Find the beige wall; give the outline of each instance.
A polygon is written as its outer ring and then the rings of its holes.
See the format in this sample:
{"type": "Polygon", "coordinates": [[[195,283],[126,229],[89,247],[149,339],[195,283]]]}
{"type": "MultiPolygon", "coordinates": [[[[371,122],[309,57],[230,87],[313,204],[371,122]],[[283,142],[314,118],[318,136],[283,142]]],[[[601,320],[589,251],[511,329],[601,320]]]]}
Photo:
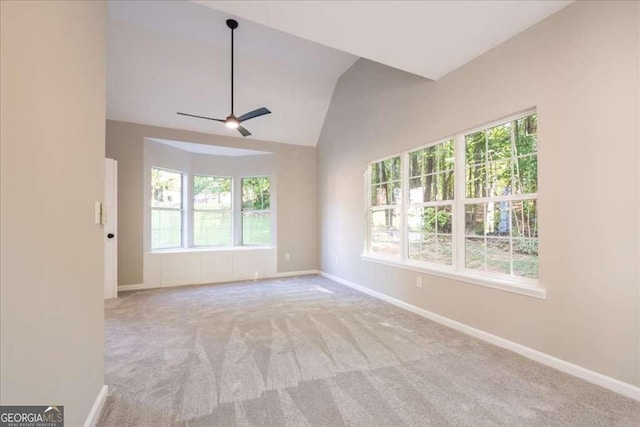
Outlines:
{"type": "Polygon", "coordinates": [[[639,5],[635,2],[578,2],[434,83],[366,60],[359,60],[338,82],[318,146],[318,172],[322,270],[474,327],[634,385],[640,385],[639,358],[640,300],[638,254],[639,223],[638,58],[639,5]],[[363,174],[369,161],[442,138],[532,107],[537,107],[539,122],[540,283],[547,291],[546,301],[429,275],[423,275],[424,287],[417,290],[415,272],[361,260],[365,227],[363,211],[363,174]]]}
{"type": "Polygon", "coordinates": [[[1,247],[0,396],[2,405],[65,405],[66,426],[79,426],[84,422],[103,384],[103,229],[94,224],[94,202],[102,200],[104,183],[105,81],[105,44],[106,4],[99,2],[3,2],[0,7],[1,27],[1,247]]]}
{"type": "Polygon", "coordinates": [[[108,157],[118,160],[118,239],[119,285],[141,284],[143,280],[144,216],[144,138],[165,139],[273,152],[276,156],[275,169],[277,192],[277,218],[278,272],[284,272],[316,269],[318,265],[317,246],[316,148],[248,139],[229,137],[115,121],[107,121],[106,140],[108,157]],[[284,260],[284,253],[290,253],[290,261],[284,260]]]}

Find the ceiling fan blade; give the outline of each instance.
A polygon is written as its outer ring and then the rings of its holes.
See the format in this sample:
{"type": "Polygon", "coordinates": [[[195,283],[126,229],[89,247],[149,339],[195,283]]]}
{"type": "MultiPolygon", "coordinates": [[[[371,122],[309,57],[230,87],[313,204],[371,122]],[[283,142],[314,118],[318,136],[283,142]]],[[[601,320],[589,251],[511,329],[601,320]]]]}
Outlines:
{"type": "Polygon", "coordinates": [[[238,116],[238,121],[241,122],[257,117],[268,114],[272,113],[271,112],[270,110],[264,107],[263,107],[261,108],[260,108],[244,114],[239,117],[238,116]]]}
{"type": "Polygon", "coordinates": [[[177,112],[178,115],[180,115],[198,118],[216,121],[225,123],[225,120],[207,117],[190,114],[185,113],[177,112]]]}
{"type": "Polygon", "coordinates": [[[241,133],[243,137],[247,137],[248,136],[252,134],[245,128],[241,126],[238,126],[237,130],[241,133]]]}

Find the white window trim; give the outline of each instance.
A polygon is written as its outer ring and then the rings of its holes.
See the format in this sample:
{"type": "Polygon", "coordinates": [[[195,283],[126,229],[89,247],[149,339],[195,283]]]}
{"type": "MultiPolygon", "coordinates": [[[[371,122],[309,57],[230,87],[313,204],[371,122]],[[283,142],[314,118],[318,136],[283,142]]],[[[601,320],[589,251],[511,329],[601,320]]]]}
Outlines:
{"type": "Polygon", "coordinates": [[[472,275],[454,271],[448,267],[444,268],[439,268],[434,265],[429,266],[422,262],[404,261],[397,259],[373,255],[362,254],[361,259],[368,261],[412,271],[472,284],[510,292],[541,299],[546,299],[546,290],[535,285],[519,284],[511,280],[505,280],[499,277],[493,277],[488,272],[486,275],[474,270],[472,275]]]}
{"type": "Polygon", "coordinates": [[[465,136],[483,130],[528,116],[537,112],[535,108],[526,110],[480,126],[407,150],[369,162],[364,174],[365,196],[365,223],[367,227],[361,258],[364,260],[464,282],[542,299],[546,298],[546,290],[539,285],[541,280],[468,269],[464,267],[465,252],[465,216],[458,212],[464,212],[465,204],[480,203],[491,201],[538,200],[538,193],[532,194],[490,197],[474,199],[466,199],[464,154],[461,159],[459,153],[465,152],[465,136]],[[408,208],[412,206],[409,202],[409,153],[450,140],[454,140],[455,147],[454,178],[454,198],[452,202],[452,241],[454,246],[452,266],[408,259],[408,231],[405,225],[408,208]],[[379,255],[371,253],[371,225],[370,221],[371,201],[371,183],[369,171],[371,165],[400,155],[402,174],[401,178],[402,196],[399,206],[402,212],[400,223],[401,230],[400,235],[401,254],[398,258],[379,255]]]}

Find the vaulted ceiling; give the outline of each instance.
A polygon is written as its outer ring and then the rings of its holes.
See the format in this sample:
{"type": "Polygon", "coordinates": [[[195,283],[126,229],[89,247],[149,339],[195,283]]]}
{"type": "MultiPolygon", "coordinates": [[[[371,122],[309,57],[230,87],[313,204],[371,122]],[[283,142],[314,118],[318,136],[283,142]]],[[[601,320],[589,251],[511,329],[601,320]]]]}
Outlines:
{"type": "Polygon", "coordinates": [[[430,79],[439,78],[568,5],[572,1],[503,1],[172,1],[109,1],[108,7],[107,117],[111,119],[232,136],[239,134],[218,123],[175,115],[177,111],[219,118],[227,117],[230,107],[230,33],[224,22],[229,18],[237,18],[241,26],[236,31],[235,110],[236,116],[264,105],[274,113],[245,123],[256,139],[312,146],[316,145],[337,79],[361,56],[430,79]]]}
{"type": "MultiPolygon", "coordinates": [[[[231,15],[190,2],[164,1],[114,1],[108,3],[107,70],[107,118],[111,119],[239,137],[238,132],[227,128],[221,123],[176,115],[178,111],[223,119],[230,113],[230,31],[224,23],[231,15]]],[[[316,145],[337,79],[357,60],[355,56],[302,39],[240,18],[239,27],[235,32],[235,114],[239,115],[263,106],[271,110],[272,114],[249,121],[244,124],[254,135],[248,138],[312,146],[316,145]]]]}
{"type": "Polygon", "coordinates": [[[566,6],[572,2],[564,0],[508,0],[488,1],[482,0],[406,1],[225,1],[198,0],[197,3],[228,12],[294,35],[396,68],[431,79],[437,79],[566,6]]]}

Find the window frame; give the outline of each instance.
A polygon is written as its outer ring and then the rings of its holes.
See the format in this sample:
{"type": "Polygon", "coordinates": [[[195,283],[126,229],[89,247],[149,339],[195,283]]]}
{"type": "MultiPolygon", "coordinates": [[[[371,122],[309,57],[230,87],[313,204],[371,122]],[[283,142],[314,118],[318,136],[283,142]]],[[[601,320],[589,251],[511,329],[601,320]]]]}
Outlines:
{"type": "MultiPolygon", "coordinates": [[[[466,282],[543,299],[546,297],[546,291],[540,285],[540,278],[531,278],[465,268],[465,204],[501,201],[511,202],[525,200],[533,200],[538,204],[539,182],[539,174],[536,178],[536,192],[532,193],[467,199],[466,188],[465,136],[482,131],[535,114],[539,115],[535,107],[454,134],[401,152],[368,162],[364,175],[365,191],[365,223],[367,228],[365,232],[362,258],[366,260],[466,282]],[[409,207],[425,204],[411,205],[409,197],[410,192],[409,179],[409,154],[450,140],[454,140],[454,197],[451,201],[452,229],[452,264],[449,265],[417,260],[412,260],[408,258],[409,246],[407,220],[409,207]],[[371,224],[369,212],[371,211],[371,166],[374,164],[400,155],[401,167],[401,201],[400,236],[401,256],[397,258],[384,256],[371,252],[371,224]]],[[[539,160],[539,141],[535,153],[539,160]]],[[[511,159],[519,157],[512,154],[511,159]]],[[[537,207],[539,217],[539,203],[537,207]]]]}
{"type": "Polygon", "coordinates": [[[273,245],[273,227],[271,214],[272,190],[272,179],[270,175],[241,175],[239,181],[239,188],[240,192],[239,201],[240,202],[239,213],[240,224],[239,229],[240,246],[251,247],[269,247],[273,245]],[[253,209],[245,209],[243,205],[243,180],[251,178],[267,178],[269,181],[269,209],[263,209],[259,210],[253,209]],[[270,238],[268,243],[260,244],[248,244],[244,242],[244,212],[269,212],[269,236],[270,238]]]}
{"type": "Polygon", "coordinates": [[[186,221],[186,212],[185,203],[187,199],[187,189],[188,185],[184,185],[188,178],[187,174],[181,171],[171,169],[163,167],[151,166],[150,169],[149,181],[151,189],[153,189],[153,169],[171,173],[180,174],[180,187],[181,199],[180,208],[156,207],[152,206],[153,200],[151,196],[149,205],[150,209],[149,226],[150,234],[149,247],[152,252],[167,251],[183,248],[185,247],[187,226],[186,221]],[[180,212],[181,223],[180,236],[180,245],[176,246],[157,248],[153,248],[153,214],[154,210],[176,212],[176,211],[180,212]]]}
{"type": "Polygon", "coordinates": [[[192,235],[190,248],[215,248],[234,247],[234,216],[233,214],[235,205],[234,200],[234,176],[213,175],[196,173],[190,175],[191,188],[190,189],[190,214],[192,218],[192,225],[190,229],[191,235],[192,235]],[[195,241],[195,212],[228,212],[230,218],[229,245],[198,245],[195,241]],[[229,209],[201,209],[195,208],[195,194],[194,190],[196,177],[215,178],[223,178],[230,179],[231,204],[229,209]]]}

